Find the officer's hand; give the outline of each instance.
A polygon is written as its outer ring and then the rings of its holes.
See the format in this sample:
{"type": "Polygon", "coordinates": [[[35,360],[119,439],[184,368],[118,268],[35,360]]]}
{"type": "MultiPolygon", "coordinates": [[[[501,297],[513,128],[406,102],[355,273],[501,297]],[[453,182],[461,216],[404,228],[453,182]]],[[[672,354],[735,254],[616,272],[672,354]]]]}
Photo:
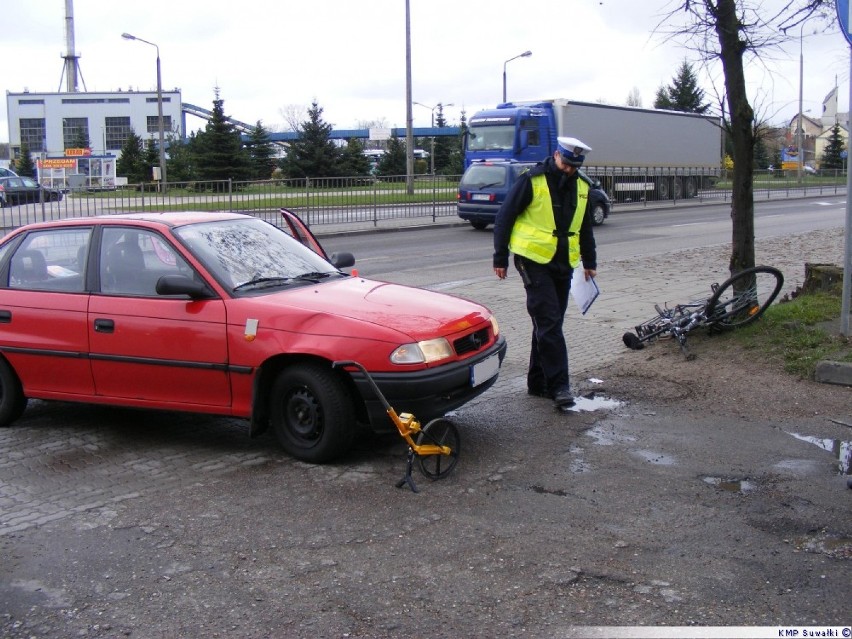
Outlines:
{"type": "Polygon", "coordinates": [[[596,270],[592,269],[584,269],[584,278],[587,282],[590,278],[592,278],[596,276],[596,270]]]}
{"type": "Polygon", "coordinates": [[[498,279],[506,279],[507,273],[507,269],[505,268],[501,268],[495,267],[494,270],[495,274],[497,275],[498,279]]]}

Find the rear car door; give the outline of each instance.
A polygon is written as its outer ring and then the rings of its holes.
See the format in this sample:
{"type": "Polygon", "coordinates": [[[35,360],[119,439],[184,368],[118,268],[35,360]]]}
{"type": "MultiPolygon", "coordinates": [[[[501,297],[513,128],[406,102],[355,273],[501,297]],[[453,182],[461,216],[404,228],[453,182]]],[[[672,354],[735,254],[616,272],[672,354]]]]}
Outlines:
{"type": "Polygon", "coordinates": [[[48,398],[73,398],[93,394],[93,381],[88,357],[87,310],[89,295],[85,291],[84,273],[88,248],[93,234],[93,227],[80,227],[33,231],[24,236],[20,242],[7,248],[0,277],[0,349],[20,378],[25,394],[48,398]]]}

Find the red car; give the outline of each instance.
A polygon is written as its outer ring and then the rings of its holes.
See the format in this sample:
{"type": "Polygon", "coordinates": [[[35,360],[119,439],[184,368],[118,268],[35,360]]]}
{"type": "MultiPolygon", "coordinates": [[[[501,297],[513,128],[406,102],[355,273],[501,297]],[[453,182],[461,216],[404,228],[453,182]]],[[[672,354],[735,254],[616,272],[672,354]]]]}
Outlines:
{"type": "Polygon", "coordinates": [[[395,428],[362,372],[332,367],[332,362],[346,360],[362,363],[396,411],[412,412],[424,424],[479,395],[495,383],[507,346],[490,311],[479,304],[435,292],[361,278],[339,270],[355,263],[349,252],[328,257],[306,226],[293,214],[283,209],[281,227],[244,214],[195,212],[134,214],[71,219],[27,225],[0,240],[0,425],[8,425],[22,415],[29,398],[70,401],[227,415],[250,419],[252,436],[271,426],[284,449],[297,458],[312,462],[328,461],[347,451],[360,424],[378,432],[395,428]]]}

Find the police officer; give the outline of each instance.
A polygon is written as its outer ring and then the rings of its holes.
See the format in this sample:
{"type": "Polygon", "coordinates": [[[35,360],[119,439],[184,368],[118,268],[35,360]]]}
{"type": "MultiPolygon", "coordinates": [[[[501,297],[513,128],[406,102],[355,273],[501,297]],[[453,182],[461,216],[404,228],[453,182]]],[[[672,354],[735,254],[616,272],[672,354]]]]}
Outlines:
{"type": "Polygon", "coordinates": [[[509,192],[497,215],[494,228],[493,270],[499,279],[506,279],[510,250],[514,255],[514,262],[525,287],[527,309],[533,323],[533,329],[527,383],[529,394],[553,399],[556,407],[565,408],[574,404],[569,383],[568,354],[563,328],[573,270],[582,266],[586,280],[596,275],[596,249],[591,215],[587,214],[589,181],[577,172],[591,148],[576,138],[559,136],[557,149],[554,154],[519,177],[509,192]]]}

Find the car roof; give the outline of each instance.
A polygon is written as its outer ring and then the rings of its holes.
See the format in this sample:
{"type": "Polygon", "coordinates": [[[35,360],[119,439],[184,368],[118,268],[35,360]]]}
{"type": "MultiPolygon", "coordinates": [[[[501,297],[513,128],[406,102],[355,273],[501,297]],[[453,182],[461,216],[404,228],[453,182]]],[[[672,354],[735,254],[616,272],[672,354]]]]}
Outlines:
{"type": "Polygon", "coordinates": [[[180,211],[178,212],[154,212],[117,214],[72,218],[30,224],[23,227],[25,229],[52,228],[69,226],[104,225],[120,225],[129,222],[141,222],[143,226],[154,226],[161,225],[173,227],[196,223],[230,220],[246,219],[253,216],[242,213],[194,211],[180,211]]]}

